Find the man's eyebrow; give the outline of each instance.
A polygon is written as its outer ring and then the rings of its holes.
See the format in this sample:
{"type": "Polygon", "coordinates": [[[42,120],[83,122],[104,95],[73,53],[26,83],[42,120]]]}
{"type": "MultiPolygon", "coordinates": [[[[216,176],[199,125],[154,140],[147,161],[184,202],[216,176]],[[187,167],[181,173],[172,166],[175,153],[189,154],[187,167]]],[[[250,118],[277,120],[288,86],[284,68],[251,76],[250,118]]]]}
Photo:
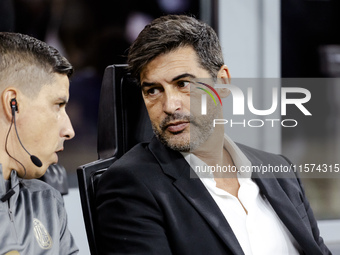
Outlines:
{"type": "Polygon", "coordinates": [[[56,100],[59,101],[62,103],[67,104],[68,102],[67,97],[60,97],[56,100]]]}
{"type": "Polygon", "coordinates": [[[143,89],[145,87],[150,87],[156,84],[154,83],[143,82],[142,84],[141,82],[141,88],[143,89]]]}
{"type": "MultiPolygon", "coordinates": [[[[175,77],[171,80],[173,82],[180,79],[185,78],[189,78],[187,77],[195,79],[197,77],[193,75],[188,73],[184,73],[182,74],[181,74],[175,77]]],[[[154,86],[156,83],[143,82],[142,84],[141,82],[141,88],[154,86]]]]}
{"type": "Polygon", "coordinates": [[[185,74],[181,74],[177,76],[172,79],[172,82],[183,78],[187,78],[187,77],[195,79],[197,77],[193,75],[188,73],[183,73],[185,74]]]}

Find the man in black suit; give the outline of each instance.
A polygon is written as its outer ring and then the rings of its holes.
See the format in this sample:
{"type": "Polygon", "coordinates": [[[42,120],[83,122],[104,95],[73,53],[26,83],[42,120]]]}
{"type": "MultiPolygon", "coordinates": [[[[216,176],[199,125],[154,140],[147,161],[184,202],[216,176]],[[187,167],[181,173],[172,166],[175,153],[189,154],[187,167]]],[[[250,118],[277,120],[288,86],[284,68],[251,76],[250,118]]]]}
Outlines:
{"type": "MultiPolygon", "coordinates": [[[[222,108],[211,99],[207,100],[207,115],[201,114],[200,101],[202,95],[200,87],[214,91],[214,81],[229,83],[229,69],[224,64],[218,38],[211,27],[191,17],[172,15],[156,19],[142,31],[130,49],[128,59],[131,72],[140,82],[143,97],[156,136],[150,142],[137,145],[111,166],[102,176],[98,185],[97,202],[99,245],[102,254],[254,254],[330,254],[321,237],[314,217],[299,180],[292,171],[279,178],[270,173],[265,175],[240,170],[262,165],[290,167],[290,162],[284,157],[256,150],[243,145],[237,145],[225,135],[223,125],[213,126],[213,119],[222,118],[222,108]],[[219,166],[227,171],[202,171],[209,166],[219,166]]],[[[228,96],[228,89],[218,89],[218,96],[223,97],[228,96]]]]}

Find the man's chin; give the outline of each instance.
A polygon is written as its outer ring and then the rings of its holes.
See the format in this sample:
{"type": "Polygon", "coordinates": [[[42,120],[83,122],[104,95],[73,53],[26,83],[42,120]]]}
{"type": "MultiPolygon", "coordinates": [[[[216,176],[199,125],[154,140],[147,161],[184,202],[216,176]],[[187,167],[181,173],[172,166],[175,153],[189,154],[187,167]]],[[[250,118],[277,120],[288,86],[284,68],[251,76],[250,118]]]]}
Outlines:
{"type": "Polygon", "coordinates": [[[172,134],[173,137],[166,136],[155,133],[156,136],[161,143],[167,147],[173,150],[183,152],[189,152],[190,150],[190,139],[181,136],[181,134],[173,135],[172,134]]]}
{"type": "Polygon", "coordinates": [[[163,144],[173,150],[181,152],[190,152],[190,144],[176,143],[163,142],[163,144]]]}

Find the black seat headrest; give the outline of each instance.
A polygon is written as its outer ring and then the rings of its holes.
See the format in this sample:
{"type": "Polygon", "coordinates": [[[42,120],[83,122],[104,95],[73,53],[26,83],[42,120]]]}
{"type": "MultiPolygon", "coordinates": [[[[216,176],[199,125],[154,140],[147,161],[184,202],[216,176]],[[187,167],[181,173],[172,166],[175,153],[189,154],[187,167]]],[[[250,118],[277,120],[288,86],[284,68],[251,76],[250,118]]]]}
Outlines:
{"type": "Polygon", "coordinates": [[[126,65],[113,65],[107,67],[104,74],[100,97],[98,121],[98,139],[97,150],[99,159],[103,159],[115,156],[119,158],[131,148],[139,142],[148,141],[152,138],[153,134],[151,124],[149,118],[142,96],[141,90],[137,83],[126,70],[126,65]]]}

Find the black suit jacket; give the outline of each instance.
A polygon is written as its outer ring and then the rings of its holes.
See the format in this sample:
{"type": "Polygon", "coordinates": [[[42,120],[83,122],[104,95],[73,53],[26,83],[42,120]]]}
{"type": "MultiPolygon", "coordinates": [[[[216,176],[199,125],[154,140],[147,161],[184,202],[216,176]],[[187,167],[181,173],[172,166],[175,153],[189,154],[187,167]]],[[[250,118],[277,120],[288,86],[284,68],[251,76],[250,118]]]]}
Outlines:
{"type": "MultiPolygon", "coordinates": [[[[226,219],[209,193],[199,178],[190,178],[190,171],[193,171],[180,153],[164,146],[154,137],[151,142],[137,145],[111,166],[102,176],[98,184],[97,202],[98,225],[100,254],[155,254],[159,255],[170,254],[182,255],[201,254],[244,254],[226,219]]],[[[290,178],[284,178],[278,179],[269,174],[263,178],[253,178],[260,189],[262,195],[266,197],[282,221],[295,238],[305,253],[309,255],[330,254],[322,239],[319,235],[317,224],[298,178],[293,173],[290,178]]],[[[289,165],[288,161],[280,156],[259,151],[239,144],[241,149],[253,164],[289,165]]]]}

